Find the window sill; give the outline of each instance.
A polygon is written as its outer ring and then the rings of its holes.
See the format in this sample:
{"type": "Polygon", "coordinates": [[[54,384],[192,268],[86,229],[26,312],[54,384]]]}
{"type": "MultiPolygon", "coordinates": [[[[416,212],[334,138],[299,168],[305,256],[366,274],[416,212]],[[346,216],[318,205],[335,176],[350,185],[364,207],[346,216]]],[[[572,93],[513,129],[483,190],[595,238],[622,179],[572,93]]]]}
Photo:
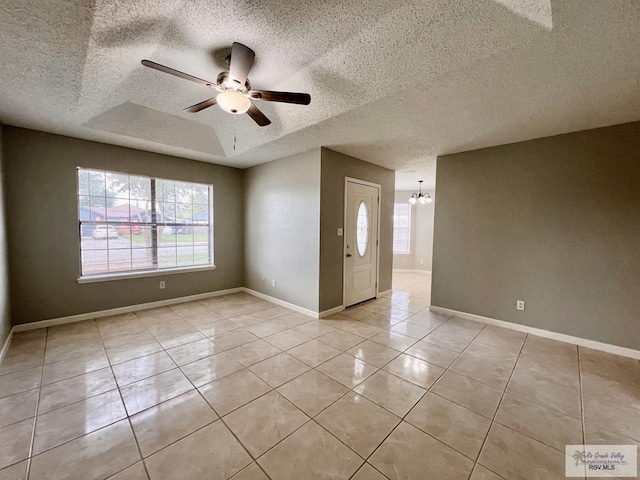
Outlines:
{"type": "Polygon", "coordinates": [[[103,274],[80,277],[76,280],[80,284],[93,283],[125,279],[150,277],[176,274],[197,272],[214,270],[218,267],[214,265],[203,265],[205,266],[175,268],[149,271],[131,272],[108,274],[103,274]]]}
{"type": "Polygon", "coordinates": [[[396,256],[409,256],[414,254],[412,253],[400,253],[394,252],[393,255],[396,256]]]}

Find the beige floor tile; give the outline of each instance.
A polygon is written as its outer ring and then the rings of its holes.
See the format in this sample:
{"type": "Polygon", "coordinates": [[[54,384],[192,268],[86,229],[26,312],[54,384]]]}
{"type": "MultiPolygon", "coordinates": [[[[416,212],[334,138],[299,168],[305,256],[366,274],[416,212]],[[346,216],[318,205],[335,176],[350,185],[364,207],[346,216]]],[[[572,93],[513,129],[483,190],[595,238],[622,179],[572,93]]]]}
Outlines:
{"type": "Polygon", "coordinates": [[[503,389],[506,387],[515,365],[518,356],[503,355],[501,351],[492,349],[485,350],[483,346],[480,350],[473,350],[469,346],[453,363],[449,368],[453,371],[496,388],[503,389]]]}
{"type": "Polygon", "coordinates": [[[201,340],[183,345],[167,350],[168,353],[177,365],[182,366],[213,355],[222,351],[215,344],[208,339],[201,340]]]}
{"type": "Polygon", "coordinates": [[[136,331],[129,331],[125,329],[124,331],[101,337],[106,350],[112,348],[127,344],[142,344],[155,341],[155,337],[148,331],[142,322],[140,327],[136,327],[136,331]],[[142,330],[137,329],[142,327],[142,330]]]}
{"type": "Polygon", "coordinates": [[[365,463],[352,478],[352,480],[386,480],[386,477],[376,470],[372,466],[367,463],[365,463]]]}
{"type": "Polygon", "coordinates": [[[279,387],[277,391],[293,403],[305,413],[311,417],[316,415],[348,392],[348,388],[331,379],[315,370],[312,370],[304,374],[279,387]]]}
{"type": "Polygon", "coordinates": [[[249,367],[250,370],[271,386],[275,388],[302,374],[311,368],[294,357],[284,352],[249,367]]]}
{"type": "Polygon", "coordinates": [[[548,378],[554,376],[548,374],[543,377],[541,373],[535,374],[525,373],[521,372],[517,366],[510,381],[506,391],[520,398],[525,398],[534,403],[548,407],[575,418],[581,418],[580,390],[572,385],[560,385],[555,380],[548,378]]]}
{"type": "Polygon", "coordinates": [[[119,392],[115,390],[51,411],[37,417],[33,449],[34,455],[94,431],[116,422],[126,417],[126,413],[119,392]]]}
{"type": "Polygon", "coordinates": [[[219,305],[210,307],[210,309],[217,314],[227,318],[241,315],[245,314],[250,313],[249,309],[241,305],[226,305],[222,304],[224,305],[219,305]]]}
{"type": "Polygon", "coordinates": [[[35,418],[31,418],[17,423],[0,428],[0,469],[7,467],[28,458],[33,430],[35,418]]]}
{"type": "Polygon", "coordinates": [[[456,334],[442,332],[438,329],[425,336],[423,340],[426,342],[458,352],[461,352],[468,346],[472,339],[468,337],[462,337],[456,334]]]}
{"type": "Polygon", "coordinates": [[[310,419],[294,405],[281,395],[274,391],[263,396],[227,415],[224,420],[227,425],[254,457],[258,457],[310,419]]]}
{"type": "Polygon", "coordinates": [[[467,480],[473,468],[473,462],[459,453],[416,428],[403,421],[391,434],[369,459],[371,464],[391,480],[412,479],[467,480]]]}
{"type": "Polygon", "coordinates": [[[430,391],[486,417],[492,419],[497,409],[503,394],[503,390],[492,387],[451,371],[447,371],[440,378],[431,389],[430,391]]]}
{"type": "Polygon", "coordinates": [[[31,390],[0,399],[0,428],[29,418],[35,416],[38,399],[38,389],[31,390]]]}
{"type": "Polygon", "coordinates": [[[469,480],[504,480],[503,478],[494,473],[482,466],[477,463],[469,480]]]}
{"type": "Polygon", "coordinates": [[[423,388],[428,389],[441,376],[444,371],[441,367],[427,363],[417,358],[404,354],[402,354],[382,369],[388,372],[398,376],[423,388]]]}
{"type": "Polygon", "coordinates": [[[388,331],[384,331],[372,337],[371,336],[370,340],[401,352],[407,349],[418,341],[417,339],[399,333],[388,331]]]}
{"type": "Polygon", "coordinates": [[[584,416],[585,422],[607,429],[629,438],[640,441],[640,410],[635,409],[623,404],[585,397],[584,400],[584,416]]]}
{"type": "Polygon", "coordinates": [[[175,397],[194,388],[191,383],[179,369],[173,369],[123,387],[120,389],[128,414],[132,415],[157,404],[175,397]]]}
{"type": "Polygon", "coordinates": [[[227,351],[230,355],[245,366],[249,366],[273,356],[281,352],[281,350],[263,340],[258,340],[249,344],[236,347],[227,351]]]}
{"type": "Polygon", "coordinates": [[[237,474],[232,477],[231,480],[270,480],[267,476],[262,470],[256,463],[252,463],[237,474]]]}
{"type": "Polygon", "coordinates": [[[487,325],[477,336],[472,343],[475,344],[479,344],[498,348],[503,352],[510,352],[517,355],[521,350],[526,338],[527,334],[491,325],[487,325]]]}
{"type": "Polygon", "coordinates": [[[424,337],[432,331],[432,329],[427,328],[417,325],[409,323],[406,320],[401,322],[397,323],[390,328],[390,331],[404,335],[419,340],[424,337]]]}
{"type": "Polygon", "coordinates": [[[101,480],[124,469],[140,460],[138,450],[128,420],[123,420],[36,456],[32,460],[29,480],[101,480]]]}
{"type": "Polygon", "coordinates": [[[582,372],[596,376],[610,379],[622,383],[628,383],[637,385],[640,374],[640,361],[630,358],[598,351],[582,347],[579,347],[580,365],[582,372]]]}
{"type": "Polygon", "coordinates": [[[78,342],[65,338],[61,338],[58,345],[53,345],[48,341],[45,353],[45,363],[50,363],[77,358],[89,358],[94,356],[96,352],[104,349],[102,342],[99,337],[91,341],[82,341],[78,342]]]}
{"type": "Polygon", "coordinates": [[[138,462],[113,476],[108,478],[108,480],[149,480],[143,462],[138,462]]]}
{"type": "Polygon", "coordinates": [[[157,336],[156,339],[164,349],[169,349],[201,340],[206,338],[201,332],[190,326],[175,332],[157,336]]]}
{"type": "Polygon", "coordinates": [[[405,351],[406,354],[413,356],[430,363],[444,368],[448,368],[458,356],[459,352],[452,350],[421,340],[405,351]]]}
{"type": "Polygon", "coordinates": [[[580,381],[578,363],[577,358],[573,358],[546,356],[522,356],[518,359],[517,368],[517,373],[541,379],[566,387],[572,386],[576,389],[580,389],[580,381]],[[553,375],[548,374],[553,371],[553,375]]]}
{"type": "Polygon", "coordinates": [[[576,345],[549,339],[533,335],[528,335],[521,353],[523,356],[544,357],[563,357],[569,359],[577,359],[578,355],[578,348],[576,345]]]}
{"type": "Polygon", "coordinates": [[[400,354],[400,352],[380,344],[367,340],[347,350],[346,353],[370,364],[380,368],[388,363],[400,354]]]}
{"type": "Polygon", "coordinates": [[[404,417],[426,392],[426,390],[387,372],[380,370],[356,387],[353,390],[358,393],[400,417],[404,417]]]}
{"type": "Polygon", "coordinates": [[[317,321],[312,321],[306,324],[293,328],[292,330],[312,338],[316,338],[323,335],[328,333],[334,330],[334,328],[330,326],[321,323],[317,321]]]}
{"type": "Polygon", "coordinates": [[[326,344],[340,351],[344,351],[364,341],[365,339],[361,337],[342,330],[337,329],[319,337],[316,340],[326,344]]]}
{"type": "Polygon", "coordinates": [[[20,336],[19,334],[31,333],[29,332],[15,332],[12,336],[11,344],[5,355],[10,356],[15,354],[32,353],[44,350],[46,342],[46,334],[38,336],[20,336]]]}
{"type": "Polygon", "coordinates": [[[214,336],[210,338],[214,343],[224,351],[258,340],[259,338],[243,329],[237,329],[232,331],[214,336]]]}
{"type": "Polygon", "coordinates": [[[162,347],[156,340],[138,344],[126,344],[107,349],[107,354],[112,365],[125,362],[133,359],[161,351],[162,347]]]}
{"type": "Polygon", "coordinates": [[[312,339],[311,338],[301,333],[291,330],[287,330],[264,338],[264,340],[282,350],[288,350],[292,348],[305,343],[312,339]]]}
{"type": "Polygon", "coordinates": [[[16,353],[5,356],[0,365],[0,375],[16,372],[40,366],[44,364],[44,350],[34,352],[16,353]]]}
{"type": "Polygon", "coordinates": [[[582,422],[578,419],[569,417],[555,410],[539,405],[534,404],[507,393],[501,403],[494,421],[557,449],[561,451],[565,451],[565,445],[574,445],[583,443],[582,422]]]}
{"type": "Polygon", "coordinates": [[[364,338],[368,338],[377,334],[383,330],[380,328],[361,321],[352,321],[338,327],[342,330],[364,338]]]}
{"type": "Polygon", "coordinates": [[[152,325],[148,325],[147,328],[152,335],[156,337],[162,336],[178,332],[187,329],[192,328],[188,323],[181,319],[176,319],[165,322],[152,325]]]}
{"type": "Polygon", "coordinates": [[[363,462],[361,458],[321,427],[312,421],[305,425],[268,452],[257,461],[273,480],[306,479],[304,480],[348,479],[353,475],[363,462]]]}
{"type": "Polygon", "coordinates": [[[43,367],[37,367],[35,368],[12,373],[0,376],[0,399],[9,396],[39,387],[40,385],[43,367]]]}
{"type": "Polygon", "coordinates": [[[491,424],[491,420],[432,393],[427,393],[405,418],[406,421],[429,434],[473,460],[477,458],[487,433],[491,424]]]}
{"type": "Polygon", "coordinates": [[[82,321],[53,326],[49,327],[47,334],[48,340],[49,341],[57,337],[68,336],[78,337],[84,335],[90,335],[99,333],[96,321],[92,319],[82,321]]]}
{"type": "Polygon", "coordinates": [[[147,457],[157,451],[214,421],[218,418],[212,409],[202,397],[198,391],[192,390],[132,416],[131,421],[143,457],[147,457]]]}
{"type": "Polygon", "coordinates": [[[180,318],[173,310],[168,307],[164,306],[155,308],[143,310],[135,312],[136,314],[145,325],[152,325],[172,320],[175,320],[180,318]]]}
{"type": "Polygon", "coordinates": [[[392,414],[365,398],[354,393],[349,393],[315,417],[316,421],[362,457],[366,458],[381,444],[384,439],[394,428],[400,422],[400,418],[392,414]]]}
{"type": "Polygon", "coordinates": [[[109,361],[105,351],[103,349],[94,352],[90,355],[53,363],[45,364],[43,368],[42,380],[42,384],[46,385],[104,368],[109,366],[109,361]]]}
{"type": "Polygon", "coordinates": [[[438,327],[438,331],[460,336],[460,337],[473,338],[486,327],[486,324],[475,321],[453,316],[446,321],[445,323],[438,327]]]}
{"type": "Polygon", "coordinates": [[[47,412],[108,391],[118,388],[110,367],[99,370],[75,377],[42,387],[41,390],[38,408],[38,414],[40,415],[47,412]]]}
{"type": "Polygon", "coordinates": [[[605,401],[619,403],[633,409],[640,410],[640,376],[637,384],[619,382],[609,377],[604,377],[587,373],[582,373],[581,378],[583,397],[588,400],[605,401]]]}
{"type": "Polygon", "coordinates": [[[162,351],[112,366],[115,379],[120,387],[134,383],[144,379],[176,368],[176,365],[166,352],[162,351]]]}
{"type": "Polygon", "coordinates": [[[291,349],[287,352],[311,367],[315,367],[324,362],[340,354],[340,351],[324,343],[312,339],[311,341],[291,349]]]}
{"type": "Polygon", "coordinates": [[[290,327],[274,320],[263,320],[258,323],[245,327],[247,331],[260,338],[267,337],[286,330],[290,327]]]}
{"type": "Polygon", "coordinates": [[[565,478],[565,454],[539,442],[498,424],[494,423],[491,428],[479,458],[478,463],[505,478],[511,480],[544,480],[565,478]]]}
{"type": "Polygon", "coordinates": [[[371,365],[349,355],[343,353],[318,366],[317,370],[321,372],[349,388],[353,388],[377,371],[377,367],[371,365]]]}
{"type": "Polygon", "coordinates": [[[417,325],[430,330],[434,330],[444,323],[449,317],[432,312],[428,311],[424,311],[411,315],[406,321],[409,323],[417,325]]]}
{"type": "Polygon", "coordinates": [[[186,365],[181,368],[184,373],[193,384],[198,387],[241,369],[245,367],[227,353],[223,352],[186,365]]]}
{"type": "Polygon", "coordinates": [[[205,384],[199,388],[200,392],[219,415],[223,416],[236,409],[246,404],[273,389],[258,377],[247,369],[243,368],[210,383],[205,384]]]}
{"type": "Polygon", "coordinates": [[[216,421],[151,456],[145,461],[151,480],[179,480],[192,479],[227,480],[252,462],[250,457],[221,421],[216,421]]]}
{"type": "Polygon", "coordinates": [[[192,316],[198,314],[204,314],[208,313],[208,309],[204,306],[196,301],[180,303],[170,305],[170,308],[177,314],[182,317],[187,317],[192,316]]]}
{"type": "Polygon", "coordinates": [[[26,480],[27,475],[28,460],[23,461],[6,468],[0,470],[0,480],[26,480]]]}

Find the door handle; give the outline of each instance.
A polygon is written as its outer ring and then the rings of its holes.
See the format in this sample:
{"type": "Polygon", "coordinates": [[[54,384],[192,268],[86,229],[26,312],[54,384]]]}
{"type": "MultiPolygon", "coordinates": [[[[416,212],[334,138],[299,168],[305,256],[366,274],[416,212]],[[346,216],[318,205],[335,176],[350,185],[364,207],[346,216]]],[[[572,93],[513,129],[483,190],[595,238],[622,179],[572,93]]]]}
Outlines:
{"type": "Polygon", "coordinates": [[[350,253],[346,253],[346,257],[351,257],[354,256],[350,253]]]}

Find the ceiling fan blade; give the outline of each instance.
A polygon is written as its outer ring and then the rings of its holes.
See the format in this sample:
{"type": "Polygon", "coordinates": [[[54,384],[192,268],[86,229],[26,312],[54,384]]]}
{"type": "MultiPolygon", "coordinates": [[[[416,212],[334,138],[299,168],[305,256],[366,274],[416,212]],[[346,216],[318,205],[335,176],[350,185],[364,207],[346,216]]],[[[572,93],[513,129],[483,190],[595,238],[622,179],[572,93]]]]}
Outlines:
{"type": "Polygon", "coordinates": [[[306,105],[310,105],[311,98],[309,94],[304,93],[282,92],[259,90],[250,90],[249,94],[252,99],[267,101],[288,103],[306,105]]]}
{"type": "Polygon", "coordinates": [[[266,126],[272,123],[256,106],[252,104],[247,112],[248,115],[260,126],[266,126]]]}
{"type": "Polygon", "coordinates": [[[184,109],[184,111],[186,111],[192,113],[196,113],[209,107],[216,105],[217,102],[216,97],[214,97],[207,100],[203,101],[191,106],[184,109]]]}
{"type": "Polygon", "coordinates": [[[194,76],[187,74],[166,66],[157,63],[149,60],[142,60],[141,62],[144,66],[166,73],[173,75],[177,77],[192,81],[199,84],[209,87],[214,87],[218,84],[216,82],[212,82],[198,78],[194,76]]]}
{"type": "Polygon", "coordinates": [[[248,74],[252,66],[254,60],[255,54],[253,50],[235,41],[232,46],[230,61],[229,75],[230,79],[237,83],[242,87],[245,85],[248,74]]]}

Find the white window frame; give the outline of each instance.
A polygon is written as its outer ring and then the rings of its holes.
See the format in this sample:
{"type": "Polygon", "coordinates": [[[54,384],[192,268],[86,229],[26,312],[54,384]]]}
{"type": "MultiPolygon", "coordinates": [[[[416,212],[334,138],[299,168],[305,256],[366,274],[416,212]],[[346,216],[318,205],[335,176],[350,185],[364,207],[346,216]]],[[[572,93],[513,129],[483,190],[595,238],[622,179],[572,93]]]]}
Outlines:
{"type": "Polygon", "coordinates": [[[412,245],[411,238],[412,208],[411,204],[398,202],[399,203],[394,203],[394,207],[393,242],[393,255],[411,255],[412,253],[411,249],[412,245]],[[406,227],[407,235],[407,251],[395,251],[396,242],[395,240],[396,230],[405,230],[405,227],[397,227],[395,222],[396,216],[396,206],[408,207],[408,226],[406,227]]]}
{"type": "MultiPolygon", "coordinates": [[[[82,224],[99,225],[127,226],[152,227],[152,234],[154,238],[152,242],[152,249],[157,250],[158,246],[157,234],[159,229],[168,227],[172,228],[202,226],[194,223],[155,221],[142,222],[132,221],[111,221],[107,220],[101,221],[84,221],[80,219],[79,198],[80,194],[79,183],[79,175],[76,173],[76,200],[78,220],[78,248],[80,272],[76,282],[81,284],[108,281],[131,278],[139,278],[193,272],[214,270],[217,268],[214,262],[214,234],[213,185],[196,182],[189,182],[182,180],[107,170],[89,167],[77,167],[76,171],[85,170],[148,178],[153,186],[156,180],[163,180],[204,185],[208,187],[209,237],[209,263],[176,267],[159,268],[156,263],[155,268],[147,268],[135,270],[126,270],[114,272],[106,272],[82,275],[82,224]]],[[[152,187],[152,216],[155,215],[156,206],[154,202],[155,192],[152,187]]]]}

